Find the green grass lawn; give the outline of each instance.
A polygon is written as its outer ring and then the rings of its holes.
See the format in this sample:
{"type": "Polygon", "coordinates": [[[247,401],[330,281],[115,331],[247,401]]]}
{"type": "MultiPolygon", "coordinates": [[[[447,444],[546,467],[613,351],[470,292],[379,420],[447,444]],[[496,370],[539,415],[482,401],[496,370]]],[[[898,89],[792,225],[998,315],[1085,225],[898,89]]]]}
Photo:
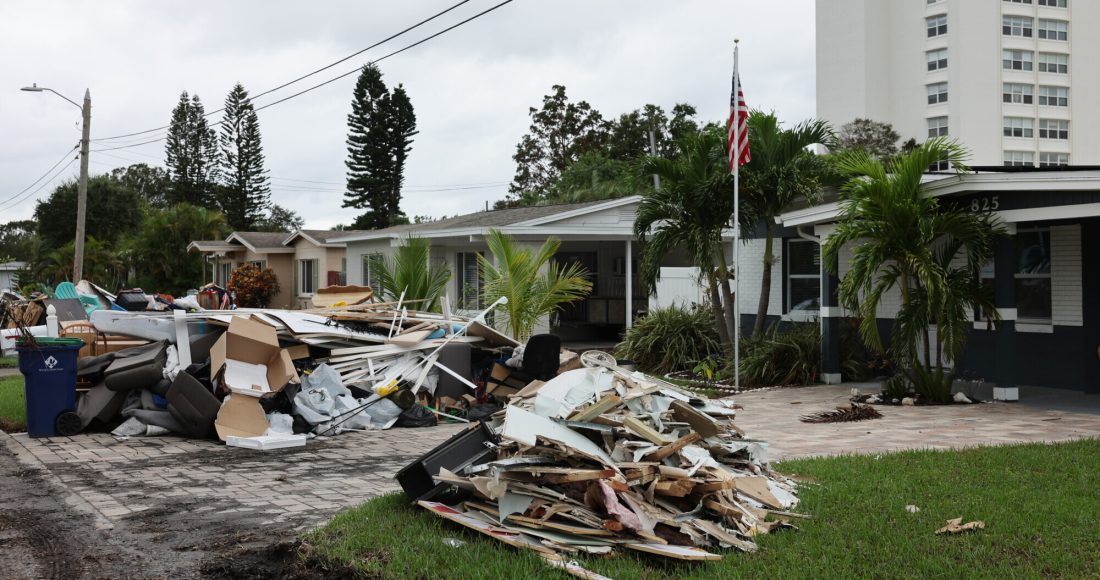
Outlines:
{"type": "Polygon", "coordinates": [[[0,368],[18,368],[18,357],[0,357],[0,368]]]}
{"type": "MultiPolygon", "coordinates": [[[[786,461],[777,468],[806,480],[799,509],[814,519],[795,522],[801,529],[781,531],[758,539],[761,550],[753,555],[729,550],[720,562],[688,564],[626,553],[610,559],[576,558],[591,570],[615,578],[791,578],[892,577],[925,578],[987,577],[1035,577],[1100,578],[1100,439],[1053,445],[1028,445],[952,451],[914,451],[894,454],[786,461]],[[984,520],[987,528],[963,536],[938,536],[933,533],[949,519],[961,516],[965,521],[984,520]],[[920,507],[919,513],[907,513],[908,503],[920,507]]],[[[386,495],[343,513],[306,538],[304,554],[313,560],[351,566],[371,577],[521,578],[564,577],[529,553],[517,550],[408,505],[403,495],[386,495]],[[445,538],[461,539],[466,545],[455,548],[442,543],[445,538]]]]}
{"type": "Polygon", "coordinates": [[[14,376],[12,377],[0,377],[0,429],[7,431],[21,431],[26,429],[26,421],[24,401],[23,376],[14,376]]]}

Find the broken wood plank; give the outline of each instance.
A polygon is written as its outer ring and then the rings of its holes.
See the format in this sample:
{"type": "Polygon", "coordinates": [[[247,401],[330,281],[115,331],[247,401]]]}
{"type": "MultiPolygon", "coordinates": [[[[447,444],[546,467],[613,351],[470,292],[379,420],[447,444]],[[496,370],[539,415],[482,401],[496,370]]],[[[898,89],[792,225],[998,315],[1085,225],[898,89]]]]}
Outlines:
{"type": "Polygon", "coordinates": [[[676,420],[690,424],[693,430],[704,438],[708,438],[717,435],[720,431],[720,425],[709,416],[695,409],[688,404],[682,401],[673,401],[670,407],[676,420]]]}
{"type": "Polygon", "coordinates": [[[629,416],[623,419],[623,425],[632,432],[652,443],[662,446],[670,442],[666,437],[647,425],[635,416],[629,416]]]}
{"type": "Polygon", "coordinates": [[[678,452],[685,447],[703,438],[699,433],[689,433],[689,434],[642,457],[651,461],[660,461],[678,452]]]}
{"type": "Polygon", "coordinates": [[[594,419],[616,407],[621,403],[621,399],[617,395],[611,394],[605,396],[591,405],[575,412],[568,418],[572,421],[585,422],[594,420],[594,419]]]}

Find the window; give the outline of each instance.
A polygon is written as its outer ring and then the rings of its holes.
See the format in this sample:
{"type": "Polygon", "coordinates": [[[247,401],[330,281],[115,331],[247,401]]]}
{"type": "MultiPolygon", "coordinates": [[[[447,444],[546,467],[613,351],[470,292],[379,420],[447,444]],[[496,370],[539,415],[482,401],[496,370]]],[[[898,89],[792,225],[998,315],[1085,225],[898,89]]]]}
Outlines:
{"type": "Polygon", "coordinates": [[[1038,0],[1038,5],[1042,6],[1046,6],[1060,8],[1067,8],[1067,0],[1038,0]]]}
{"type": "Polygon", "coordinates": [[[948,82],[941,82],[927,85],[927,90],[928,104],[933,104],[946,103],[948,100],[948,82]]]}
{"type": "Polygon", "coordinates": [[[1034,166],[1034,153],[1027,151],[1004,151],[1004,165],[1008,167],[1013,167],[1034,166]]]}
{"type": "Polygon", "coordinates": [[[317,287],[317,259],[304,259],[299,261],[298,274],[298,285],[299,295],[308,295],[314,293],[317,287]]]}
{"type": "Polygon", "coordinates": [[[1003,68],[1007,70],[1014,70],[1029,71],[1033,70],[1033,52],[1021,50],[1003,50],[1003,68]]]}
{"type": "Polygon", "coordinates": [[[383,255],[379,253],[362,254],[362,284],[371,287],[376,298],[380,298],[384,291],[379,274],[379,261],[383,259],[383,255]]]}
{"type": "Polygon", "coordinates": [[[1039,72],[1059,74],[1068,74],[1068,55],[1059,53],[1040,53],[1039,58],[1039,72]]]}
{"type": "Polygon", "coordinates": [[[820,271],[821,266],[820,247],[816,242],[802,239],[787,239],[786,271],[787,275],[787,311],[820,311],[821,282],[820,271]]]}
{"type": "Polygon", "coordinates": [[[948,171],[950,168],[950,163],[946,160],[941,160],[936,162],[929,165],[927,172],[931,172],[931,173],[948,171]]]}
{"type": "Polygon", "coordinates": [[[1009,16],[1005,15],[1003,18],[1002,30],[1003,28],[1003,35],[1008,36],[1033,37],[1033,18],[1018,16],[1009,16]]]}
{"type": "Polygon", "coordinates": [[[1003,100],[1005,103],[1028,104],[1033,104],[1034,100],[1034,86],[1029,84],[1009,83],[1004,83],[1003,87],[1003,100]]]}
{"type": "Polygon", "coordinates": [[[1066,87],[1040,86],[1039,93],[1039,105],[1043,106],[1062,107],[1068,107],[1068,93],[1069,89],[1066,87]]]}
{"type": "Polygon", "coordinates": [[[1003,125],[1003,135],[1006,137],[1017,137],[1030,138],[1034,136],[1034,124],[1032,119],[1016,117],[1005,117],[1003,125]]]}
{"type": "Polygon", "coordinates": [[[220,270],[220,276],[218,282],[223,288],[228,285],[228,283],[231,277],[234,266],[232,262],[222,262],[219,264],[220,270]]]}
{"type": "Polygon", "coordinates": [[[948,136],[948,117],[944,116],[940,117],[935,117],[927,119],[928,127],[928,138],[940,137],[948,136]]]}
{"type": "Polygon", "coordinates": [[[1069,153],[1055,153],[1046,152],[1040,153],[1039,162],[1039,167],[1050,167],[1069,166],[1069,153]]]}
{"type": "Polygon", "coordinates": [[[928,71],[932,71],[946,69],[948,64],[948,59],[947,48],[927,51],[927,65],[928,71]]]}
{"type": "Polygon", "coordinates": [[[927,4],[930,5],[938,3],[944,1],[942,0],[927,0],[927,4]]]}
{"type": "MultiPolygon", "coordinates": [[[[1028,4],[1028,5],[1032,4],[1032,0],[1004,0],[1004,2],[1023,4],[1028,4]]],[[[1042,2],[1042,0],[1039,1],[1042,2]]]]}
{"type": "Polygon", "coordinates": [[[266,260],[251,260],[246,263],[256,267],[257,269],[262,270],[266,269],[266,260]]]}
{"type": "Polygon", "coordinates": [[[927,32],[927,37],[935,37],[945,35],[947,34],[947,18],[946,14],[942,14],[926,18],[927,32]]]}
{"type": "Polygon", "coordinates": [[[1068,40],[1068,21],[1045,19],[1040,19],[1038,26],[1038,38],[1042,39],[1064,41],[1068,40]]]}
{"type": "Polygon", "coordinates": [[[1015,238],[1016,255],[1015,290],[1017,317],[1019,322],[1029,322],[1050,323],[1052,316],[1051,287],[1051,246],[1049,229],[1037,229],[1035,230],[1019,230],[1015,238]]]}
{"type": "Polygon", "coordinates": [[[482,302],[480,297],[482,281],[477,257],[483,252],[458,252],[456,258],[457,269],[459,274],[456,278],[457,285],[458,307],[462,309],[474,310],[482,308],[482,302]]]}
{"type": "Polygon", "coordinates": [[[1047,139],[1068,140],[1069,136],[1069,121],[1065,120],[1040,119],[1039,124],[1039,137],[1042,139],[1047,139]]]}

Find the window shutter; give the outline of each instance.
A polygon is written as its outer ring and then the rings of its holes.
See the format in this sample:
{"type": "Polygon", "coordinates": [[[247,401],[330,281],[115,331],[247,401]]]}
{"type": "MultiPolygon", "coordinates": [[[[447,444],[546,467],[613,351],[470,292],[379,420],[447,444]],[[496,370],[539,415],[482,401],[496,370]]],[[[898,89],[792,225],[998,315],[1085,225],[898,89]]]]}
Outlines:
{"type": "Polygon", "coordinates": [[[319,264],[317,259],[314,259],[310,261],[311,263],[311,268],[312,282],[311,293],[315,293],[318,287],[318,274],[319,276],[318,268],[319,264]]]}

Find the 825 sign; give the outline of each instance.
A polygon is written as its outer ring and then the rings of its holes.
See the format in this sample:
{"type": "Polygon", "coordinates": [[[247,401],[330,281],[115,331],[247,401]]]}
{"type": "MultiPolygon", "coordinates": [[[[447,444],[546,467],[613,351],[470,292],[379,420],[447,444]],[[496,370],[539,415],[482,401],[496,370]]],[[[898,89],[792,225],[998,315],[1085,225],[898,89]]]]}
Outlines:
{"type": "Polygon", "coordinates": [[[973,212],[981,212],[996,211],[1000,208],[999,196],[973,198],[970,203],[970,210],[973,212]]]}

